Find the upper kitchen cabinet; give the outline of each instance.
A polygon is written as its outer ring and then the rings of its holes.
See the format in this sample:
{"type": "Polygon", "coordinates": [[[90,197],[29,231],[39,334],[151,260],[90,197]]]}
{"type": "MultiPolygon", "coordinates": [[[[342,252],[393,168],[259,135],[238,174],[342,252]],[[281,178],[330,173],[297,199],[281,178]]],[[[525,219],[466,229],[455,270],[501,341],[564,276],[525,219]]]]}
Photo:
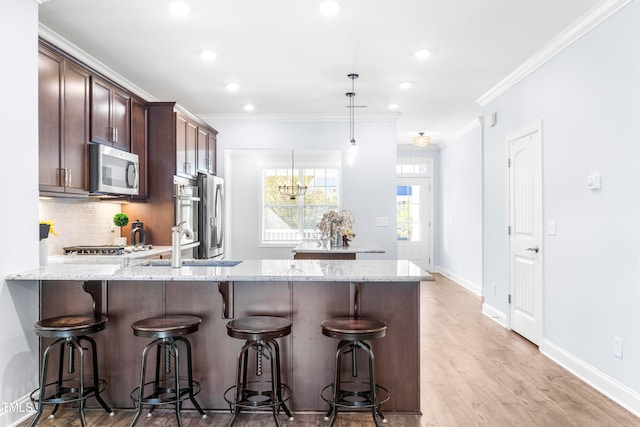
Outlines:
{"type": "Polygon", "coordinates": [[[197,156],[198,172],[213,174],[215,174],[216,150],[217,133],[215,130],[206,128],[198,128],[197,151],[197,156]]]}
{"type": "Polygon", "coordinates": [[[176,155],[176,174],[190,178],[197,175],[196,167],[197,153],[198,125],[184,112],[177,110],[175,114],[176,128],[176,141],[175,145],[176,155]]]}
{"type": "Polygon", "coordinates": [[[139,175],[139,193],[135,196],[131,196],[132,199],[147,199],[148,193],[147,172],[148,168],[147,153],[148,149],[147,128],[147,107],[146,102],[132,97],[131,104],[131,152],[138,155],[139,175]]]}
{"type": "MultiPolygon", "coordinates": [[[[199,172],[213,173],[215,164],[215,140],[217,131],[200,119],[182,108],[174,102],[153,102],[148,104],[148,122],[149,154],[149,164],[154,164],[154,169],[162,165],[161,173],[165,173],[171,170],[173,174],[190,179],[196,178],[199,172]],[[167,162],[171,162],[170,168],[167,162]]],[[[149,180],[153,180],[151,169],[149,180]]]]}
{"type": "Polygon", "coordinates": [[[104,80],[96,76],[92,76],[91,83],[91,142],[106,144],[129,152],[131,148],[130,122],[131,118],[131,95],[127,92],[104,80]]]}
{"type": "Polygon", "coordinates": [[[88,157],[87,143],[89,139],[90,85],[90,75],[89,71],[70,61],[54,48],[40,43],[38,64],[39,81],[38,85],[39,101],[39,185],[41,193],[56,193],[62,195],[88,195],[88,157]]]}

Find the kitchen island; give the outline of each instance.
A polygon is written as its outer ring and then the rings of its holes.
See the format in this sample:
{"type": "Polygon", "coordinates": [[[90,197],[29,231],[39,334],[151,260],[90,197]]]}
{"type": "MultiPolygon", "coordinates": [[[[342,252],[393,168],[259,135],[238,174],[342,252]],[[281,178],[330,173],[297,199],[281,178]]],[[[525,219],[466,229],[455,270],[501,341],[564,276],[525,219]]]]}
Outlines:
{"type": "Polygon", "coordinates": [[[294,259],[322,259],[345,260],[355,260],[357,254],[366,253],[385,253],[384,250],[374,245],[355,243],[351,242],[348,246],[331,246],[328,242],[324,243],[318,240],[312,240],[308,241],[303,241],[291,250],[294,254],[294,259]]]}
{"type": "Polygon", "coordinates": [[[40,285],[40,317],[95,311],[107,314],[109,321],[106,329],[94,336],[98,344],[101,374],[109,384],[104,396],[114,408],[131,408],[130,392],[136,387],[141,351],[148,341],[132,335],[131,324],[137,320],[166,313],[194,314],[203,318],[200,330],[190,336],[194,353],[194,377],[200,381],[202,389],[198,401],[208,410],[224,410],[228,408],[223,396],[225,390],[234,383],[236,357],[242,343],[227,336],[225,325],[228,319],[252,315],[272,315],[286,317],[293,322],[292,334],[281,339],[283,380],[294,390],[289,407],[295,411],[326,411],[326,404],[320,397],[321,388],[332,382],[336,341],[321,334],[320,322],[331,317],[352,316],[370,317],[388,323],[387,336],[372,343],[376,354],[376,371],[378,382],[390,390],[391,398],[382,408],[387,412],[419,413],[419,282],[433,278],[410,262],[383,260],[245,260],[234,266],[196,265],[172,268],[159,261],[143,260],[136,264],[111,263],[97,259],[95,263],[53,262],[39,269],[8,275],[7,280],[23,282],[25,286],[40,285]]]}

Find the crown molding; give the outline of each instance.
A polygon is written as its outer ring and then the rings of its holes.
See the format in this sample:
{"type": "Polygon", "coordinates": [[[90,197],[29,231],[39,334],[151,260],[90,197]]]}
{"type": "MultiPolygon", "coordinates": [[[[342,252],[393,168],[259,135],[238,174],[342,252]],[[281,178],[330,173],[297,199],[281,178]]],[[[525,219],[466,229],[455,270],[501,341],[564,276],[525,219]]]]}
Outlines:
{"type": "MultiPolygon", "coordinates": [[[[38,32],[41,38],[51,43],[65,52],[99,73],[115,82],[144,99],[148,101],[158,101],[155,97],[122,76],[95,58],[88,54],[80,48],[42,24],[40,22],[38,32]]],[[[49,0],[34,0],[40,2],[49,0]]]]}
{"type": "Polygon", "coordinates": [[[456,141],[458,139],[481,126],[481,122],[480,118],[477,118],[472,121],[452,134],[444,141],[440,142],[440,146],[442,147],[456,141]]]}
{"type": "Polygon", "coordinates": [[[603,0],[555,37],[550,42],[519,66],[515,70],[486,93],[476,100],[476,103],[483,107],[492,101],[532,73],[544,64],[568,47],[588,33],[612,15],[634,0],[603,0]]]}
{"type": "MultiPolygon", "coordinates": [[[[349,116],[344,114],[340,115],[336,114],[261,114],[248,113],[244,114],[197,114],[197,116],[209,123],[263,123],[286,122],[349,122],[349,116]]],[[[377,113],[360,113],[356,118],[355,122],[396,122],[400,117],[402,113],[387,113],[383,114],[377,113]]]]}

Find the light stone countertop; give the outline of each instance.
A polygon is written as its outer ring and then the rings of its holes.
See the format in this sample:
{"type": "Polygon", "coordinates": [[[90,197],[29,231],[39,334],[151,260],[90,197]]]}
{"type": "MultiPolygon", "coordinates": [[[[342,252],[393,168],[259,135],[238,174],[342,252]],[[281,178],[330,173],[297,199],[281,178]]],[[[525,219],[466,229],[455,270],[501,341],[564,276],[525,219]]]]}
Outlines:
{"type": "Polygon", "coordinates": [[[430,274],[409,261],[399,260],[303,260],[270,259],[245,260],[232,267],[212,267],[194,266],[175,268],[168,266],[148,266],[149,261],[139,261],[139,265],[125,265],[121,262],[110,262],[98,260],[93,263],[86,261],[80,263],[66,262],[52,262],[37,269],[8,274],[6,280],[20,281],[55,280],[83,281],[90,280],[127,281],[302,281],[353,282],[410,282],[435,280],[430,274]]]}
{"type": "Polygon", "coordinates": [[[342,246],[323,245],[323,243],[317,240],[313,240],[309,241],[303,241],[294,248],[292,250],[293,253],[385,253],[385,251],[377,246],[369,244],[363,244],[351,242],[348,247],[342,246]]]}

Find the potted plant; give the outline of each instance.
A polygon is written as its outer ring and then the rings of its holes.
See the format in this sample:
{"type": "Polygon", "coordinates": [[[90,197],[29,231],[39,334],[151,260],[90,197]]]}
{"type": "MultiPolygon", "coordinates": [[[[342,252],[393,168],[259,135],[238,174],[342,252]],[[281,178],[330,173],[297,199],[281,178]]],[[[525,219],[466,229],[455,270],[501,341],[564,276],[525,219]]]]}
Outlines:
{"type": "MultiPolygon", "coordinates": [[[[115,214],[113,219],[113,223],[117,226],[121,228],[129,223],[129,218],[127,214],[121,212],[115,214]]],[[[114,244],[118,246],[119,245],[123,245],[123,246],[127,244],[126,237],[121,237],[123,231],[121,231],[119,236],[114,239],[114,244]]]]}

